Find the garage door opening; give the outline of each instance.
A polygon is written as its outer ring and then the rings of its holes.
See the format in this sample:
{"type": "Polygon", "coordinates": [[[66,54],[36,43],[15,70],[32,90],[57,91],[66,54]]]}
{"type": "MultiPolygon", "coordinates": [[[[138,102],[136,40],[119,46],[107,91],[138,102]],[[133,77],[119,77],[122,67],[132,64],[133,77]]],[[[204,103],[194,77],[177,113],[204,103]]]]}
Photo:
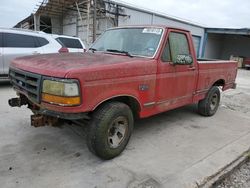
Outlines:
{"type": "Polygon", "coordinates": [[[248,29],[211,29],[213,30],[208,29],[206,32],[206,39],[203,51],[204,52],[204,56],[205,58],[218,59],[223,59],[227,60],[231,58],[230,57],[234,56],[235,57],[250,58],[250,37],[248,29]]]}

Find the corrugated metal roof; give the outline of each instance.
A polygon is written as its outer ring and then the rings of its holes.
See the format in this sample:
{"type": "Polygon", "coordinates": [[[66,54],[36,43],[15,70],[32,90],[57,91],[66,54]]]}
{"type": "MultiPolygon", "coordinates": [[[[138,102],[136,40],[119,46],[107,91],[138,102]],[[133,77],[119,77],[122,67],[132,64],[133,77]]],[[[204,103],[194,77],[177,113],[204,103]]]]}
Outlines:
{"type": "Polygon", "coordinates": [[[205,26],[199,23],[195,23],[189,20],[184,19],[182,18],[178,18],[178,17],[166,14],[159,11],[156,11],[141,7],[140,7],[136,5],[125,2],[118,0],[103,0],[103,1],[108,3],[109,2],[114,3],[122,7],[126,7],[134,10],[146,13],[153,14],[157,16],[161,17],[175,21],[176,21],[190,25],[202,28],[206,27],[205,26]]]}
{"type": "Polygon", "coordinates": [[[206,28],[205,31],[207,33],[225,34],[231,34],[246,35],[250,35],[250,29],[248,28],[238,28],[240,29],[232,28],[206,28]]]}
{"type": "MultiPolygon", "coordinates": [[[[50,16],[61,16],[68,10],[73,10],[77,11],[75,5],[76,2],[79,3],[79,8],[81,12],[87,12],[87,3],[89,3],[89,1],[85,0],[86,1],[78,0],[74,0],[76,1],[70,0],[43,0],[40,5],[37,5],[37,9],[35,13],[38,14],[42,14],[50,16]]],[[[97,0],[97,4],[98,4],[102,5],[105,1],[107,3],[111,3],[116,5],[134,10],[141,12],[152,14],[156,16],[162,17],[168,19],[190,25],[198,27],[203,28],[202,24],[192,22],[192,21],[187,20],[173,16],[168,15],[160,12],[151,10],[144,8],[125,2],[117,0],[97,0]]]]}

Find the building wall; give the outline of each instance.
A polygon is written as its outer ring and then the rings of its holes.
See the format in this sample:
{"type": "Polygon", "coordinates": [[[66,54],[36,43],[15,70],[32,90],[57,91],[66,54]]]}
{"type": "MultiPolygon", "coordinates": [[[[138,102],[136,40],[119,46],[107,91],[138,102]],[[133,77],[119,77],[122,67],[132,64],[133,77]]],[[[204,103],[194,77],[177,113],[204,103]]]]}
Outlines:
{"type": "Polygon", "coordinates": [[[51,17],[52,32],[54,34],[63,34],[62,23],[62,19],[58,17],[51,17]]]}
{"type": "Polygon", "coordinates": [[[73,11],[69,11],[64,15],[63,20],[63,34],[66,35],[73,36],[77,36],[78,32],[77,34],[77,12],[73,11]]]}
{"type": "MultiPolygon", "coordinates": [[[[204,28],[185,23],[179,21],[175,21],[169,18],[164,17],[156,15],[153,13],[146,12],[142,10],[134,9],[130,7],[123,7],[122,13],[129,16],[119,16],[118,26],[135,25],[152,24],[160,24],[167,25],[171,27],[177,27],[186,29],[191,31],[192,34],[201,37],[201,42],[200,47],[202,46],[202,42],[204,37],[204,28]]],[[[92,13],[89,20],[90,21],[89,26],[89,30],[87,33],[87,19],[86,15],[83,15],[83,21],[81,21],[79,16],[78,16],[77,12],[70,12],[64,15],[63,22],[63,34],[65,35],[76,36],[80,37],[87,46],[92,43],[93,35],[93,26],[92,24],[93,20],[92,13]],[[88,37],[86,36],[88,32],[88,37]],[[71,15],[75,14],[75,16],[71,15]]],[[[106,14],[108,15],[98,15],[97,24],[97,37],[108,28],[114,27],[115,24],[114,19],[115,19],[114,15],[106,14]]],[[[201,47],[199,54],[201,54],[201,47]]]]}
{"type": "MultiPolygon", "coordinates": [[[[80,17],[77,11],[67,11],[69,12],[65,13],[63,18],[62,19],[62,33],[63,35],[74,36],[81,38],[81,39],[87,47],[92,44],[93,40],[93,16],[94,15],[90,14],[89,19],[89,21],[86,14],[81,14],[82,20],[80,17]]],[[[105,30],[109,28],[114,27],[114,23],[113,18],[105,17],[101,14],[97,14],[96,29],[96,37],[100,36],[105,30]]]]}
{"type": "MultiPolygon", "coordinates": [[[[78,16],[77,21],[77,36],[82,39],[82,40],[87,47],[91,45],[93,41],[93,19],[94,18],[90,17],[89,22],[89,29],[88,27],[88,23],[87,19],[83,19],[81,22],[81,20],[78,16]]],[[[109,18],[105,18],[99,18],[96,23],[96,37],[99,37],[105,30],[109,28],[114,27],[114,23],[113,25],[109,18]]]]}

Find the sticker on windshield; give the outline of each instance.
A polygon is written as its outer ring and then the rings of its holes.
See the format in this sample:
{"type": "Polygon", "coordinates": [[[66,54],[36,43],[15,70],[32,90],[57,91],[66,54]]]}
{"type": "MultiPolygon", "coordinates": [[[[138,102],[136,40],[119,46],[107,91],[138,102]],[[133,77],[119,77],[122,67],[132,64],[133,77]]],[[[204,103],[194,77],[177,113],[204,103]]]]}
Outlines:
{"type": "Polygon", "coordinates": [[[144,28],[142,32],[143,33],[148,33],[152,34],[161,35],[162,31],[162,29],[158,28],[144,28]]]}

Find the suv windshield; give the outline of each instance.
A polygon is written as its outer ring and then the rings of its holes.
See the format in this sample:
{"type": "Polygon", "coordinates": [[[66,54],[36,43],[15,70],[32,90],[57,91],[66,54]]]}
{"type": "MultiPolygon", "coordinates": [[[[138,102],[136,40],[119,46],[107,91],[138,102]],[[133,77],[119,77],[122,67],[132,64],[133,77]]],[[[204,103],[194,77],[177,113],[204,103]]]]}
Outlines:
{"type": "Polygon", "coordinates": [[[132,56],[153,57],[159,45],[160,40],[163,32],[163,29],[159,28],[150,27],[148,28],[120,28],[108,30],[100,37],[96,41],[91,48],[91,49],[95,49],[95,51],[117,52],[118,53],[120,52],[129,54],[132,56]]]}

